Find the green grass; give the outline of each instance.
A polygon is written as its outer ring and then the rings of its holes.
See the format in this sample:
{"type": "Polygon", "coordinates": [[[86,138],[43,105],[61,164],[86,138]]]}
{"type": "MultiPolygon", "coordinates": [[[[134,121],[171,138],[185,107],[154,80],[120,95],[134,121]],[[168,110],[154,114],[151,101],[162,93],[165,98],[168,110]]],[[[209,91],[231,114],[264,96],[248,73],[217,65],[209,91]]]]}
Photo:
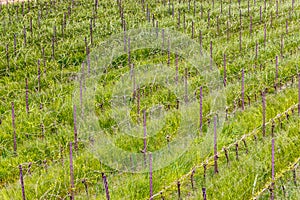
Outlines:
{"type": "MultiPolygon", "coordinates": [[[[190,10],[187,1],[171,1],[170,10],[167,0],[165,7],[162,1],[147,0],[143,8],[142,1],[122,1],[123,14],[127,30],[138,28],[152,28],[152,13],[160,28],[166,28],[185,34],[199,44],[200,30],[202,34],[202,46],[206,55],[210,56],[210,42],[212,41],[212,56],[214,67],[220,71],[220,81],[223,77],[224,71],[223,57],[225,53],[227,70],[226,105],[228,109],[228,118],[221,130],[218,130],[219,174],[213,175],[213,145],[201,147],[206,139],[202,136],[196,136],[189,149],[168,166],[153,172],[153,190],[155,194],[163,190],[162,194],[167,199],[177,199],[176,181],[181,180],[181,199],[202,199],[201,187],[206,187],[208,199],[249,199],[259,194],[259,199],[268,199],[270,194],[264,187],[271,181],[271,122],[267,126],[267,136],[263,138],[261,133],[262,119],[261,91],[267,89],[267,100],[266,121],[275,121],[275,173],[282,176],[275,182],[275,199],[297,199],[299,195],[299,184],[293,185],[291,172],[286,170],[295,159],[299,158],[299,117],[296,109],[298,101],[297,75],[299,71],[299,48],[300,37],[299,33],[300,5],[296,0],[292,12],[292,1],[279,1],[278,18],[276,14],[276,1],[267,1],[265,10],[263,1],[251,1],[248,14],[248,1],[222,1],[222,15],[220,1],[206,1],[197,1],[194,14],[194,1],[190,1],[190,10]],[[241,70],[245,69],[245,111],[241,110],[241,70]],[[195,190],[191,188],[189,174],[193,167],[197,167],[195,175],[195,190]],[[228,147],[231,163],[227,166],[222,147],[228,147]],[[209,158],[206,182],[203,178],[203,163],[209,158]],[[239,140],[240,153],[239,161],[235,161],[235,144],[239,140]],[[275,56],[279,56],[278,80],[275,76],[275,56]],[[287,121],[283,113],[294,105],[294,114],[289,110],[290,117],[287,121]],[[245,153],[245,148],[241,139],[248,134],[246,140],[249,153],[245,153]],[[146,10],[147,4],[150,11],[150,24],[147,20],[146,10]],[[264,24],[267,28],[266,39],[266,46],[264,46],[264,24]],[[276,83],[283,87],[281,91],[273,89],[276,83]],[[250,16],[252,16],[252,32],[250,35],[250,16]],[[180,26],[178,26],[178,10],[180,10],[180,26]],[[240,8],[242,13],[242,23],[240,27],[240,8]],[[240,51],[240,30],[242,34],[242,42],[240,51]],[[260,5],[262,9],[262,20],[260,21],[260,5]],[[194,38],[192,38],[192,21],[194,28],[194,38]],[[176,13],[172,17],[172,4],[176,13]],[[208,27],[208,11],[210,15],[210,23],[208,27]],[[258,46],[258,54],[256,58],[256,42],[258,46]],[[286,21],[288,21],[288,34],[286,30],[286,21]],[[183,12],[186,20],[184,29],[183,12]],[[258,138],[254,142],[253,134],[258,138]],[[208,152],[201,152],[200,147],[208,152]],[[249,106],[247,95],[251,101],[249,106]],[[284,42],[281,50],[282,37],[284,42]],[[285,186],[284,193],[281,186],[285,186]]],[[[23,199],[19,179],[19,163],[23,165],[26,199],[66,199],[71,192],[69,165],[69,142],[74,141],[73,126],[73,105],[72,95],[77,86],[76,76],[81,70],[81,63],[86,61],[86,47],[91,52],[114,35],[123,33],[119,8],[117,1],[99,0],[97,12],[92,0],[75,0],[75,5],[70,1],[58,1],[49,6],[50,1],[30,1],[30,12],[25,2],[24,18],[22,14],[22,3],[2,5],[0,15],[0,168],[0,199],[23,199]],[[15,118],[17,141],[17,156],[13,150],[13,131],[11,115],[11,101],[15,104],[15,118]],[[28,78],[29,98],[29,113],[26,114],[25,79],[28,78]],[[52,55],[52,40],[55,25],[56,29],[54,59],[52,55]],[[37,91],[38,83],[38,59],[40,63],[40,91],[37,91]],[[92,19],[93,35],[93,45],[90,36],[90,19],[92,19]],[[26,46],[24,42],[24,27],[26,27],[26,46]],[[14,48],[14,34],[16,34],[16,52],[14,48]],[[66,24],[62,32],[65,14],[66,24]],[[32,34],[29,26],[32,18],[32,34]],[[70,17],[68,8],[72,8],[70,17]]],[[[105,199],[105,192],[102,180],[101,171],[107,175],[111,199],[149,199],[149,174],[122,172],[110,167],[89,150],[90,140],[79,131],[79,150],[74,153],[75,199],[105,199]],[[87,181],[89,198],[86,194],[83,179],[87,181]]],[[[139,154],[143,146],[143,139],[123,134],[119,122],[110,116],[113,109],[111,101],[115,84],[126,73],[130,71],[128,64],[128,57],[125,53],[113,60],[109,69],[98,83],[96,94],[95,110],[99,118],[98,122],[108,138],[118,147],[139,154]]],[[[166,136],[170,137],[171,142],[180,137],[178,132],[181,120],[175,94],[159,84],[142,86],[140,110],[147,109],[148,119],[151,106],[159,103],[170,113],[157,134],[148,138],[147,150],[153,152],[168,146],[166,136]]],[[[189,90],[195,92],[195,99],[199,100],[199,86],[204,85],[204,103],[203,107],[204,123],[203,131],[207,131],[213,126],[211,105],[205,80],[199,71],[195,70],[186,59],[179,57],[178,63],[180,79],[184,76],[184,67],[190,71],[188,80],[189,90]]],[[[161,64],[167,65],[168,57],[167,52],[156,49],[142,49],[131,52],[131,60],[138,70],[140,66],[161,64]]],[[[133,121],[137,121],[137,103],[132,101],[130,105],[130,116],[133,121]]],[[[170,68],[175,71],[175,52],[170,54],[170,68]]],[[[199,127],[199,116],[197,116],[191,127],[199,127]]],[[[299,171],[296,167],[296,177],[299,183],[299,171]]],[[[197,104],[195,114],[200,109],[197,104]]],[[[160,194],[154,198],[160,199],[160,194]]]]}

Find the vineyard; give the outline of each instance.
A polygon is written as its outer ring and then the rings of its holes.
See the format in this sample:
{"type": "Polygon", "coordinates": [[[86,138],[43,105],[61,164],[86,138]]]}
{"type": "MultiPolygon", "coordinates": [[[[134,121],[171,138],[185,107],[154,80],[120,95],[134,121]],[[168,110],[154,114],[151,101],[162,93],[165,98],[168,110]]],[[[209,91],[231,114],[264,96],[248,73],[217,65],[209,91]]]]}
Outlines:
{"type": "Polygon", "coordinates": [[[6,200],[15,199],[166,199],[300,199],[300,0],[93,0],[28,0],[28,1],[0,1],[0,199],[6,200]]]}

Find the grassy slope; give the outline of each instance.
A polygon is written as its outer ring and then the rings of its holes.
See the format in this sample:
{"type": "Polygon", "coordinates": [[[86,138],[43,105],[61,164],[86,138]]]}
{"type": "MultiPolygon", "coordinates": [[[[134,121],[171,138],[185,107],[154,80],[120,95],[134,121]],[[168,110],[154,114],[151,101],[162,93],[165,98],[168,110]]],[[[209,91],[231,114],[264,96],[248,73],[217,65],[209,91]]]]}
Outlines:
{"type": "MultiPolygon", "coordinates": [[[[21,190],[18,180],[18,165],[22,163],[26,172],[29,161],[33,163],[30,172],[25,173],[26,194],[29,199],[47,199],[67,196],[70,189],[68,166],[68,142],[73,140],[72,102],[71,97],[74,88],[72,81],[75,73],[79,71],[81,62],[85,59],[85,36],[89,42],[89,18],[93,16],[93,1],[77,1],[68,18],[68,8],[72,2],[58,2],[50,8],[49,2],[39,1],[38,5],[32,2],[30,12],[27,8],[22,18],[22,4],[3,6],[0,15],[1,20],[0,73],[0,105],[0,153],[1,157],[0,166],[0,197],[17,199],[21,198],[21,190]],[[18,156],[13,156],[13,147],[11,117],[11,101],[15,103],[18,156]],[[37,81],[37,60],[41,61],[41,91],[36,93],[37,81]],[[28,78],[29,88],[29,115],[25,109],[25,78],[28,78]],[[57,30],[54,59],[52,59],[51,40],[55,25],[57,30]],[[64,13],[66,13],[66,25],[63,36],[61,29],[64,13]],[[42,8],[42,13],[40,29],[38,23],[38,14],[42,8]],[[23,35],[25,25],[27,36],[25,46],[23,35]],[[33,33],[30,32],[30,18],[33,22],[33,33]],[[16,55],[14,51],[14,34],[16,35],[16,55]],[[7,60],[6,45],[8,45],[9,63],[7,60]],[[45,47],[45,67],[42,51],[45,47]]],[[[262,89],[267,87],[272,94],[275,80],[275,56],[280,54],[280,46],[281,34],[284,39],[283,58],[279,58],[279,80],[286,83],[297,73],[299,64],[299,16],[300,6],[298,1],[295,2],[294,9],[290,16],[286,13],[291,12],[291,2],[279,3],[278,17],[276,17],[276,4],[267,1],[267,9],[263,10],[261,23],[259,17],[259,6],[265,7],[263,2],[250,3],[253,22],[253,32],[251,37],[249,31],[250,17],[247,11],[247,2],[241,2],[242,16],[242,52],[239,51],[239,4],[234,1],[230,6],[232,16],[228,16],[229,2],[222,2],[223,13],[220,15],[220,4],[216,1],[213,10],[210,2],[196,3],[196,15],[193,17],[193,1],[189,11],[187,1],[180,4],[174,3],[175,15],[173,19],[168,5],[149,1],[149,7],[160,27],[168,27],[191,35],[191,25],[193,19],[195,28],[195,40],[199,42],[199,29],[203,35],[203,49],[209,49],[210,41],[213,41],[213,60],[223,74],[223,54],[226,53],[228,82],[227,99],[231,119],[227,122],[221,134],[218,149],[235,141],[245,133],[261,125],[261,114],[260,97],[255,104],[254,96],[259,94],[262,89]],[[240,99],[240,70],[245,68],[246,93],[251,99],[251,105],[246,111],[234,113],[233,101],[240,99]],[[181,15],[180,29],[177,26],[179,8],[186,16],[186,31],[184,29],[181,15]],[[267,42],[264,48],[264,23],[267,28],[267,42]],[[211,17],[209,28],[207,24],[207,17],[209,8],[211,17]],[[255,59],[255,47],[257,41],[259,56],[255,59]],[[229,21],[229,37],[227,40],[226,21],[229,21]],[[285,27],[287,19],[290,28],[287,34],[285,27]],[[217,29],[216,16],[219,16],[219,33],[217,29]],[[272,28],[270,24],[270,12],[273,16],[272,28]],[[201,4],[203,9],[203,15],[201,18],[201,4]]],[[[100,171],[112,171],[85,150],[85,141],[81,141],[79,153],[74,157],[76,188],[77,197],[85,198],[84,187],[80,180],[87,177],[90,196],[100,199],[105,199],[100,171]]],[[[115,172],[108,173],[109,185],[112,199],[143,199],[149,196],[149,178],[147,174],[131,174],[115,172]]],[[[101,1],[97,10],[94,31],[94,44],[87,43],[91,49],[111,35],[122,31],[117,3],[113,1],[101,1]]],[[[189,171],[195,165],[203,161],[196,149],[192,146],[189,151],[171,166],[154,173],[154,192],[157,192],[189,171]]],[[[276,95],[271,94],[267,96],[267,119],[271,119],[297,102],[297,90],[291,89],[276,95]]],[[[150,27],[151,23],[146,22],[146,17],[141,4],[135,1],[123,2],[125,20],[128,28],[141,27],[150,27]]],[[[150,148],[157,149],[166,145],[165,136],[175,134],[174,130],[177,119],[172,119],[150,148]]],[[[113,138],[124,148],[131,148],[135,151],[141,149],[142,141],[122,142],[128,138],[113,138]]],[[[229,190],[224,198],[229,198],[247,188],[252,188],[252,181],[243,184],[234,192],[229,190]]],[[[134,61],[138,64],[164,62],[167,56],[158,56],[157,60],[141,58],[134,61]]],[[[228,179],[220,180],[209,173],[210,179],[224,187],[223,191],[230,189],[225,183],[228,179]]],[[[259,165],[258,173],[264,173],[259,169],[269,170],[269,159],[265,158],[259,165]]],[[[291,155],[290,158],[299,156],[299,152],[296,148],[284,156],[291,155]]],[[[290,163],[278,157],[277,162],[282,162],[282,168],[275,168],[279,171],[290,163]]],[[[234,181],[245,174],[237,172],[231,174],[234,181]]],[[[110,70],[111,77],[119,77],[119,70],[110,70]]],[[[250,160],[236,164],[236,168],[254,162],[250,160]]],[[[161,90],[152,100],[156,102],[165,91],[161,90]]],[[[270,176],[267,176],[258,183],[261,188],[270,176]]],[[[296,128],[291,130],[291,134],[296,134],[300,123],[295,123],[296,128]]],[[[151,99],[144,102],[143,106],[151,104],[151,99]]],[[[281,148],[287,150],[287,140],[281,148]]],[[[202,179],[196,182],[201,188],[202,179]]],[[[248,192],[245,198],[250,198],[252,194],[248,192]]],[[[257,169],[250,166],[249,171],[257,169]]],[[[207,190],[213,190],[213,184],[207,190]]],[[[283,140],[289,137],[282,135],[283,140]]],[[[216,199],[220,196],[209,196],[216,199]]],[[[124,65],[124,70],[130,69],[124,65]]],[[[110,95],[108,90],[104,95],[110,95]]],[[[194,143],[201,142],[201,138],[194,143]]],[[[174,57],[170,62],[174,63],[174,57]]],[[[201,195],[197,191],[196,196],[201,195]]],[[[109,123],[104,126],[110,127],[109,123]]]]}

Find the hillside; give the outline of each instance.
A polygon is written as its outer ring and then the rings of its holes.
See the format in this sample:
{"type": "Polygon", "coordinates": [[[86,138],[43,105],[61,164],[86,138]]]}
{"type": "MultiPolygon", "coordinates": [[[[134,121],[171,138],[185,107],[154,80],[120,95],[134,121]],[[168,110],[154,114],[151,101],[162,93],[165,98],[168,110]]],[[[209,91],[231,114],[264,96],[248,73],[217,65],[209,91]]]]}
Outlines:
{"type": "Polygon", "coordinates": [[[0,199],[207,199],[299,199],[300,170],[299,166],[300,152],[300,31],[300,0],[254,0],[250,1],[228,0],[215,1],[211,0],[113,0],[75,0],[69,1],[38,0],[0,4],[0,191],[0,199]]]}

